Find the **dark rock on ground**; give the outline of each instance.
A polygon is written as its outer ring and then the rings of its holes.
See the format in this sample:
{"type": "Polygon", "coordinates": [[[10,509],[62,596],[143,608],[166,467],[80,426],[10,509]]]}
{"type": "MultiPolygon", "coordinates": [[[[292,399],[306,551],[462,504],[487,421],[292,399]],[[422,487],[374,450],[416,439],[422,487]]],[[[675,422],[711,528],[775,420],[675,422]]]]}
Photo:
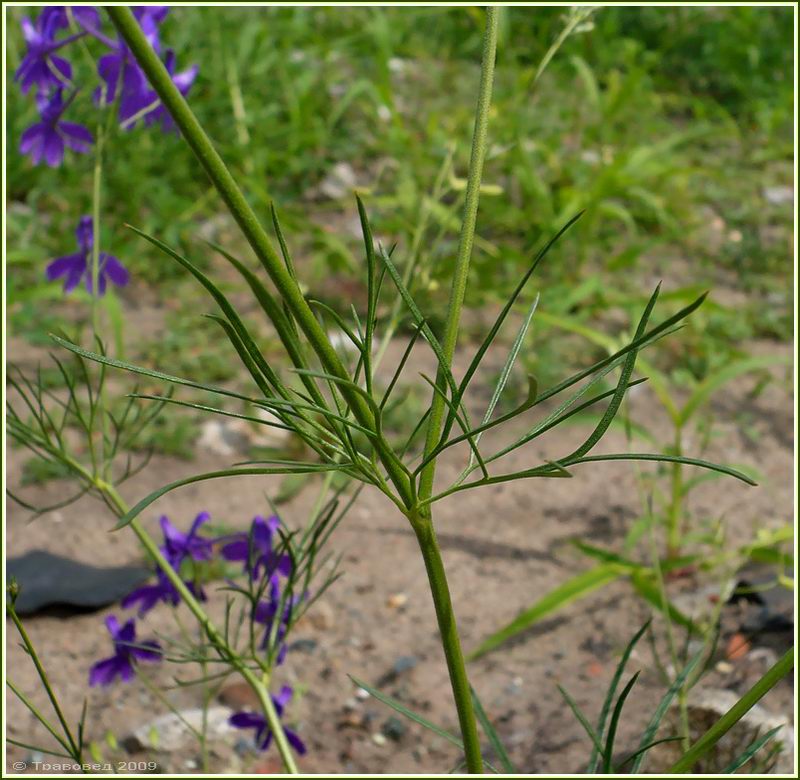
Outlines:
{"type": "Polygon", "coordinates": [[[9,559],[7,563],[7,581],[15,578],[19,586],[19,595],[16,601],[16,609],[19,615],[30,615],[45,609],[58,607],[80,611],[92,611],[117,602],[152,575],[151,570],[138,566],[99,568],[47,552],[36,550],[19,557],[9,559]]]}

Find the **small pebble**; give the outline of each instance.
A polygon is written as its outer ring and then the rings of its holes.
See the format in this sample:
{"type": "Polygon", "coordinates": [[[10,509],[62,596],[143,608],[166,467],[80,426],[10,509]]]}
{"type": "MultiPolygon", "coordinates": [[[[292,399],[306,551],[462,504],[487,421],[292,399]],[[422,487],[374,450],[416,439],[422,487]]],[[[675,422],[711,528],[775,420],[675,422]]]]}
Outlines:
{"type": "Polygon", "coordinates": [[[388,739],[381,733],[376,733],[372,735],[372,740],[378,747],[386,745],[388,739]]]}
{"type": "Polygon", "coordinates": [[[369,698],[370,695],[368,691],[360,687],[356,689],[355,695],[357,699],[363,701],[369,698]]]}
{"type": "Polygon", "coordinates": [[[396,675],[411,670],[417,665],[418,661],[415,656],[400,656],[395,660],[393,668],[396,675]]]}
{"type": "Polygon", "coordinates": [[[289,650],[298,652],[311,654],[318,648],[318,641],[308,638],[304,639],[301,639],[294,642],[289,646],[289,650]]]}
{"type": "Polygon", "coordinates": [[[408,601],[408,596],[404,593],[397,593],[390,596],[387,601],[387,607],[394,609],[398,609],[406,605],[408,601]]]}
{"type": "Polygon", "coordinates": [[[388,738],[396,742],[400,741],[407,731],[407,727],[405,723],[397,717],[391,716],[385,722],[382,727],[382,734],[388,738]]]}

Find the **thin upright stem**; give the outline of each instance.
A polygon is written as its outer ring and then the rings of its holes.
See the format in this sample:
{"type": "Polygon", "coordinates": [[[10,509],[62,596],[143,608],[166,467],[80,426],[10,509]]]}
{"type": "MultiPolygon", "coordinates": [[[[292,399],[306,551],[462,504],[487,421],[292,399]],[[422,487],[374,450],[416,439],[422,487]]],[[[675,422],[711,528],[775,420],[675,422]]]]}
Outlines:
{"type": "Polygon", "coordinates": [[[79,760],[82,754],[81,748],[73,736],[57,698],[50,684],[48,676],[24,627],[12,605],[7,611],[20,635],[26,650],[34,665],[69,744],[69,749],[74,759],[79,760]]]}
{"type": "MultiPolygon", "coordinates": [[[[442,347],[446,366],[440,366],[437,376],[437,385],[444,393],[447,389],[445,375],[451,364],[457,341],[460,319],[467,283],[475,231],[483,166],[487,144],[487,135],[493,83],[499,12],[499,7],[487,7],[479,93],[467,183],[463,218],[442,347]]],[[[425,458],[435,449],[439,439],[445,408],[445,395],[434,392],[432,400],[424,453],[425,458]]],[[[434,458],[423,470],[420,477],[419,496],[428,499],[432,493],[436,462],[434,458]]]]}
{"type": "Polygon", "coordinates": [[[483,774],[483,765],[480,743],[469,682],[444,565],[433,525],[429,520],[423,518],[420,522],[412,523],[425,564],[446,660],[464,746],[464,755],[468,771],[474,774],[483,774]]]}

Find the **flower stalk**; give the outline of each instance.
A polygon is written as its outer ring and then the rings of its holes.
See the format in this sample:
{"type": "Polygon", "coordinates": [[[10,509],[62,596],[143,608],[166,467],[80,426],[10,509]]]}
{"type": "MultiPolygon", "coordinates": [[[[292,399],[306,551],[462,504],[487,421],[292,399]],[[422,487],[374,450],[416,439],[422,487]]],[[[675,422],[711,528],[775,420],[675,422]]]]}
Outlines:
{"type": "MultiPolygon", "coordinates": [[[[493,84],[498,25],[499,8],[491,6],[486,9],[486,19],[479,91],[465,199],[464,211],[442,347],[446,366],[440,365],[437,376],[437,385],[441,391],[446,390],[445,370],[449,370],[456,347],[461,313],[466,289],[475,231],[482,173],[486,150],[489,115],[493,84]]],[[[438,444],[445,407],[445,397],[443,392],[434,392],[431,405],[431,411],[427,430],[424,457],[428,457],[438,444]]],[[[430,498],[433,488],[436,460],[432,459],[421,472],[419,493],[422,500],[430,498]]]]}

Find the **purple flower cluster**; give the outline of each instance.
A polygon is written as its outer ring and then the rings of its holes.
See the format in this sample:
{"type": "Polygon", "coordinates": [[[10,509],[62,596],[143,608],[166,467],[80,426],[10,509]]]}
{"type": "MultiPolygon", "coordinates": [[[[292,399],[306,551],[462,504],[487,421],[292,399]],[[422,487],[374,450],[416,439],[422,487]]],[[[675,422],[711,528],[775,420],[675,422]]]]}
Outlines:
{"type": "MultiPolygon", "coordinates": [[[[64,292],[69,293],[83,281],[88,291],[92,294],[93,286],[91,257],[94,244],[93,218],[87,215],[80,218],[76,232],[78,252],[56,258],[49,263],[46,269],[46,277],[51,281],[64,277],[64,292]]],[[[104,252],[99,252],[98,281],[99,294],[104,295],[108,281],[123,287],[129,280],[129,272],[116,257],[104,252]]]]}
{"type": "MultiPolygon", "coordinates": [[[[98,59],[97,68],[102,84],[94,93],[95,101],[100,107],[118,103],[118,118],[123,129],[132,129],[140,120],[147,126],[159,123],[166,132],[175,129],[171,119],[143,72],[121,39],[109,37],[103,32],[101,18],[96,9],[91,7],[46,6],[34,23],[26,17],[20,22],[28,49],[14,76],[24,94],[34,87],[40,120],[22,134],[19,151],[30,156],[35,165],[43,162],[52,168],[62,164],[66,147],[78,153],[88,152],[93,142],[91,132],[81,125],[66,121],[62,118],[78,91],[73,81],[73,67],[62,55],[66,46],[88,37],[97,40],[109,50],[98,59]],[[64,98],[64,90],[69,90],[68,98],[64,98]]],[[[160,25],[168,14],[168,6],[134,6],[134,14],[149,42],[161,54],[160,25]]],[[[181,94],[186,95],[194,82],[199,69],[196,65],[177,73],[175,52],[167,48],[164,53],[164,63],[181,94]]]]}
{"type": "Polygon", "coordinates": [[[292,562],[289,554],[276,552],[274,540],[280,526],[280,519],[274,515],[266,519],[258,515],[253,521],[250,532],[239,534],[221,548],[222,557],[229,561],[242,562],[252,589],[266,598],[259,599],[253,607],[252,621],[266,627],[261,644],[262,649],[266,648],[273,638],[276,651],[275,659],[277,664],[282,664],[286,654],[285,638],[287,625],[291,617],[292,611],[298,602],[297,597],[282,598],[280,577],[290,577],[292,572],[292,562]]]}
{"type": "MultiPolygon", "coordinates": [[[[213,553],[213,540],[199,536],[201,526],[211,518],[207,512],[201,512],[195,519],[188,533],[184,534],[176,528],[165,515],[159,519],[165,543],[159,549],[174,570],[179,572],[185,561],[190,560],[198,562],[211,560],[213,553]]],[[[157,571],[157,583],[140,587],[132,592],[122,600],[123,609],[138,605],[138,616],[142,617],[160,602],[176,606],[180,601],[179,593],[160,567],[157,571]]],[[[186,580],[186,585],[196,598],[202,601],[206,601],[206,595],[201,585],[186,580]]]]}
{"type": "MultiPolygon", "coordinates": [[[[164,542],[159,549],[174,570],[180,572],[189,563],[209,562],[214,559],[215,545],[220,546],[221,557],[226,561],[242,563],[248,586],[246,591],[232,584],[235,590],[248,594],[253,603],[251,618],[253,623],[265,626],[265,633],[260,645],[261,650],[270,647],[275,663],[282,664],[286,654],[285,636],[294,610],[304,598],[282,593],[282,583],[293,575],[292,558],[276,544],[281,521],[276,517],[255,517],[248,532],[219,538],[202,536],[202,528],[211,517],[207,512],[200,512],[186,534],[176,528],[165,515],[159,518],[164,542]]],[[[152,641],[136,642],[135,622],[132,618],[121,627],[116,617],[111,616],[105,621],[114,643],[114,655],[91,666],[89,678],[90,685],[110,685],[118,678],[125,682],[134,678],[136,661],[159,661],[162,654],[160,646],[152,641]]],[[[180,601],[179,593],[160,567],[156,572],[156,582],[136,589],[122,600],[122,608],[137,607],[140,618],[161,602],[177,607],[180,601]]],[[[230,724],[238,729],[255,729],[255,741],[260,750],[266,750],[271,743],[272,734],[262,714],[239,711],[230,717],[230,724]]],[[[271,698],[280,717],[294,692],[289,686],[284,686],[278,695],[271,698]]],[[[304,754],[307,749],[298,735],[290,729],[284,729],[288,740],[298,753],[304,754]]],[[[186,585],[199,600],[207,600],[202,585],[193,581],[185,581],[186,585]]]]}

